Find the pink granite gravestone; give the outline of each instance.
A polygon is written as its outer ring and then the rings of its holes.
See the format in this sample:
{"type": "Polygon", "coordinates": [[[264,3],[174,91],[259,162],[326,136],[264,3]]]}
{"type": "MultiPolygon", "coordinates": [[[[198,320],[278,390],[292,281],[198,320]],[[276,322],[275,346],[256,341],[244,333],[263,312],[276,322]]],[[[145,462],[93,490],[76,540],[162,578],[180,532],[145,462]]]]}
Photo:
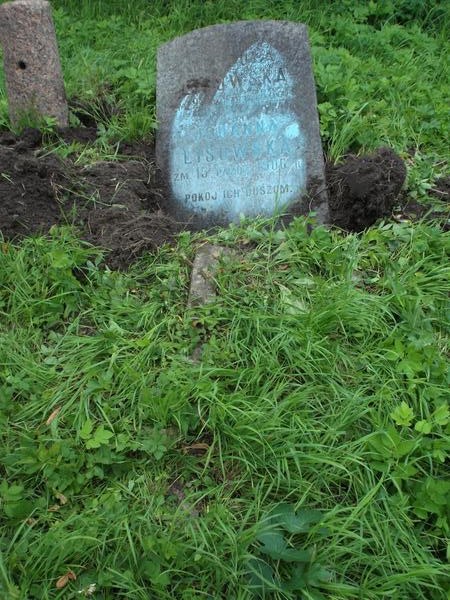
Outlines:
{"type": "Polygon", "coordinates": [[[3,48],[5,74],[10,116],[12,124],[18,124],[23,116],[42,117],[54,117],[59,126],[68,126],[68,110],[50,3],[45,0],[17,0],[0,5],[0,42],[3,48]]]}

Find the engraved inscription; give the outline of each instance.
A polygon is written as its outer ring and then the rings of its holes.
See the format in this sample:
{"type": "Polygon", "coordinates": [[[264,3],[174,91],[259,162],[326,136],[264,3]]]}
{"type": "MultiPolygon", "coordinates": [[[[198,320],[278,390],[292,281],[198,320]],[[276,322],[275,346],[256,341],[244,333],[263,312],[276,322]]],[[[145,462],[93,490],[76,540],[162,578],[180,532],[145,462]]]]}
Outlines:
{"type": "Polygon", "coordinates": [[[291,203],[303,194],[306,186],[304,137],[301,125],[293,109],[294,83],[281,53],[268,43],[260,42],[251,46],[236,62],[222,80],[218,82],[212,99],[202,91],[185,94],[173,120],[170,151],[171,184],[173,195],[187,209],[196,213],[212,213],[224,215],[230,220],[237,220],[240,216],[271,215],[291,203]]]}

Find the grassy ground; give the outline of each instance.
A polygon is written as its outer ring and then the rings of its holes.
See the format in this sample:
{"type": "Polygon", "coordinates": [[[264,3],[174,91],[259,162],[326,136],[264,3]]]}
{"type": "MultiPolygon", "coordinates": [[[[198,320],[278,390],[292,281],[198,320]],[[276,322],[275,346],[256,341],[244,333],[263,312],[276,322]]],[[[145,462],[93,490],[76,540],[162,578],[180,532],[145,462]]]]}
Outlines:
{"type": "MultiPolygon", "coordinates": [[[[194,28],[216,23],[255,18],[288,19],[307,23],[311,40],[323,139],[328,156],[335,160],[348,150],[361,151],[388,144],[408,158],[410,170],[409,184],[413,194],[422,194],[435,176],[443,172],[449,157],[450,122],[448,104],[450,74],[447,57],[450,10],[447,3],[428,0],[399,0],[380,3],[355,2],[351,0],[328,2],[285,0],[226,0],[201,0],[52,0],[68,97],[78,97],[94,104],[99,95],[108,95],[121,110],[106,123],[99,145],[117,138],[140,138],[153,133],[155,126],[156,51],[159,45],[194,28]]],[[[0,124],[7,125],[7,107],[4,92],[0,92],[0,124]]]]}
{"type": "MultiPolygon", "coordinates": [[[[450,449],[448,400],[449,236],[431,223],[382,224],[359,236],[309,228],[302,218],[281,232],[269,223],[255,223],[220,231],[214,240],[246,251],[223,259],[217,280],[220,292],[214,304],[193,311],[186,308],[191,262],[201,236],[181,235],[177,248],[164,248],[156,256],[146,256],[127,274],[100,268],[101,253],[79,242],[70,230],[55,229],[49,237],[0,246],[0,597],[9,600],[39,600],[88,597],[106,599],[304,598],[310,600],[445,600],[448,587],[450,481],[445,461],[450,449]],[[205,357],[200,365],[189,358],[201,340],[205,357]]],[[[103,89],[123,110],[103,127],[103,138],[149,136],[154,128],[155,50],[160,43],[198,26],[241,18],[268,17],[302,20],[310,25],[324,139],[330,156],[389,143],[410,157],[409,195],[423,199],[446,164],[446,42],[444,4],[425,2],[365,3],[301,3],[290,1],[169,2],[53,1],[68,92],[92,100],[103,89]]],[[[4,95],[0,115],[6,121],[4,95]]]]}

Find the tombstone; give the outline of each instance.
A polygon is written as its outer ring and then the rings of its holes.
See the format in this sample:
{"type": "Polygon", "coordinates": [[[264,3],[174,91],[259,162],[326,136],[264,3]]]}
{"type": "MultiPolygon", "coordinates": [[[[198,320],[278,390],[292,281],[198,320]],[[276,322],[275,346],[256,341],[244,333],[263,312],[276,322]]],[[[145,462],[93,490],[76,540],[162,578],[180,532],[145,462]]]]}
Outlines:
{"type": "Polygon", "coordinates": [[[306,25],[283,21],[245,21],[227,25],[217,25],[196,30],[159,47],[157,63],[157,162],[167,189],[169,210],[179,218],[200,227],[238,222],[242,214],[248,217],[267,216],[287,212],[292,215],[315,212],[318,222],[327,222],[328,208],[316,97],[306,25]]]}
{"type": "Polygon", "coordinates": [[[50,4],[45,0],[17,0],[0,5],[0,42],[3,48],[5,77],[9,106],[10,119],[13,124],[18,124],[24,116],[38,119],[45,117],[53,117],[60,126],[68,126],[68,109],[50,4]]]}

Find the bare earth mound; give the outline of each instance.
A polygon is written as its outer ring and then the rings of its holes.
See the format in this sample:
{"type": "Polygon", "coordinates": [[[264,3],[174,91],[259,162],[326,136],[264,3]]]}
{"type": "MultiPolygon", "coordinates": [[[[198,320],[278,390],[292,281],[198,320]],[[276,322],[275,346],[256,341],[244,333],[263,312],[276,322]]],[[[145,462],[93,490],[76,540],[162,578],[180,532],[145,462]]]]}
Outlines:
{"type": "Polygon", "coordinates": [[[35,151],[41,141],[39,133],[29,131],[20,140],[8,132],[0,137],[0,230],[5,238],[10,239],[36,233],[46,232],[51,226],[60,221],[60,214],[62,190],[69,185],[69,178],[61,162],[55,156],[48,156],[44,158],[36,158],[35,151]]]}
{"type": "Polygon", "coordinates": [[[373,154],[359,157],[351,156],[342,164],[327,166],[327,182],[329,190],[331,222],[340,228],[350,231],[361,231],[373,224],[379,218],[391,214],[406,177],[406,168],[402,159],[389,148],[382,148],[373,154]]]}
{"type": "MultiPolygon", "coordinates": [[[[182,228],[159,209],[160,192],[154,186],[154,165],[149,159],[148,145],[144,157],[140,145],[136,146],[139,159],[109,162],[100,162],[87,167],[77,167],[68,161],[62,161],[53,155],[38,155],[42,137],[38,132],[28,130],[19,139],[8,132],[0,136],[0,231],[5,239],[13,239],[48,231],[51,226],[57,224],[76,224],[83,238],[95,245],[109,250],[108,263],[112,268],[125,268],[145,250],[152,250],[173,239],[182,228]]],[[[76,132],[63,131],[63,137],[68,140],[85,142],[92,137],[88,130],[81,128],[76,132]]],[[[133,156],[133,147],[129,144],[123,148],[123,154],[133,156]]]]}
{"type": "MultiPolygon", "coordinates": [[[[107,262],[113,268],[125,268],[146,250],[152,250],[173,239],[177,233],[189,226],[176,222],[163,212],[164,200],[154,164],[154,148],[150,143],[123,144],[119,147],[120,161],[96,163],[87,167],[81,167],[68,160],[64,161],[43,151],[41,134],[35,130],[26,130],[20,137],[7,132],[0,133],[0,231],[4,239],[15,239],[25,236],[47,232],[53,224],[75,224],[84,239],[95,245],[109,250],[107,262]]],[[[379,218],[391,214],[405,179],[406,169],[402,160],[390,148],[383,148],[371,155],[359,157],[352,156],[340,165],[327,165],[327,178],[330,200],[331,223],[347,231],[360,231],[371,225],[379,218]]],[[[60,136],[68,142],[78,141],[84,143],[95,141],[96,131],[94,127],[60,130],[60,136]]],[[[445,200],[449,185],[447,180],[437,189],[436,196],[445,200]]],[[[414,213],[420,217],[423,213],[414,206],[414,213]]]]}

